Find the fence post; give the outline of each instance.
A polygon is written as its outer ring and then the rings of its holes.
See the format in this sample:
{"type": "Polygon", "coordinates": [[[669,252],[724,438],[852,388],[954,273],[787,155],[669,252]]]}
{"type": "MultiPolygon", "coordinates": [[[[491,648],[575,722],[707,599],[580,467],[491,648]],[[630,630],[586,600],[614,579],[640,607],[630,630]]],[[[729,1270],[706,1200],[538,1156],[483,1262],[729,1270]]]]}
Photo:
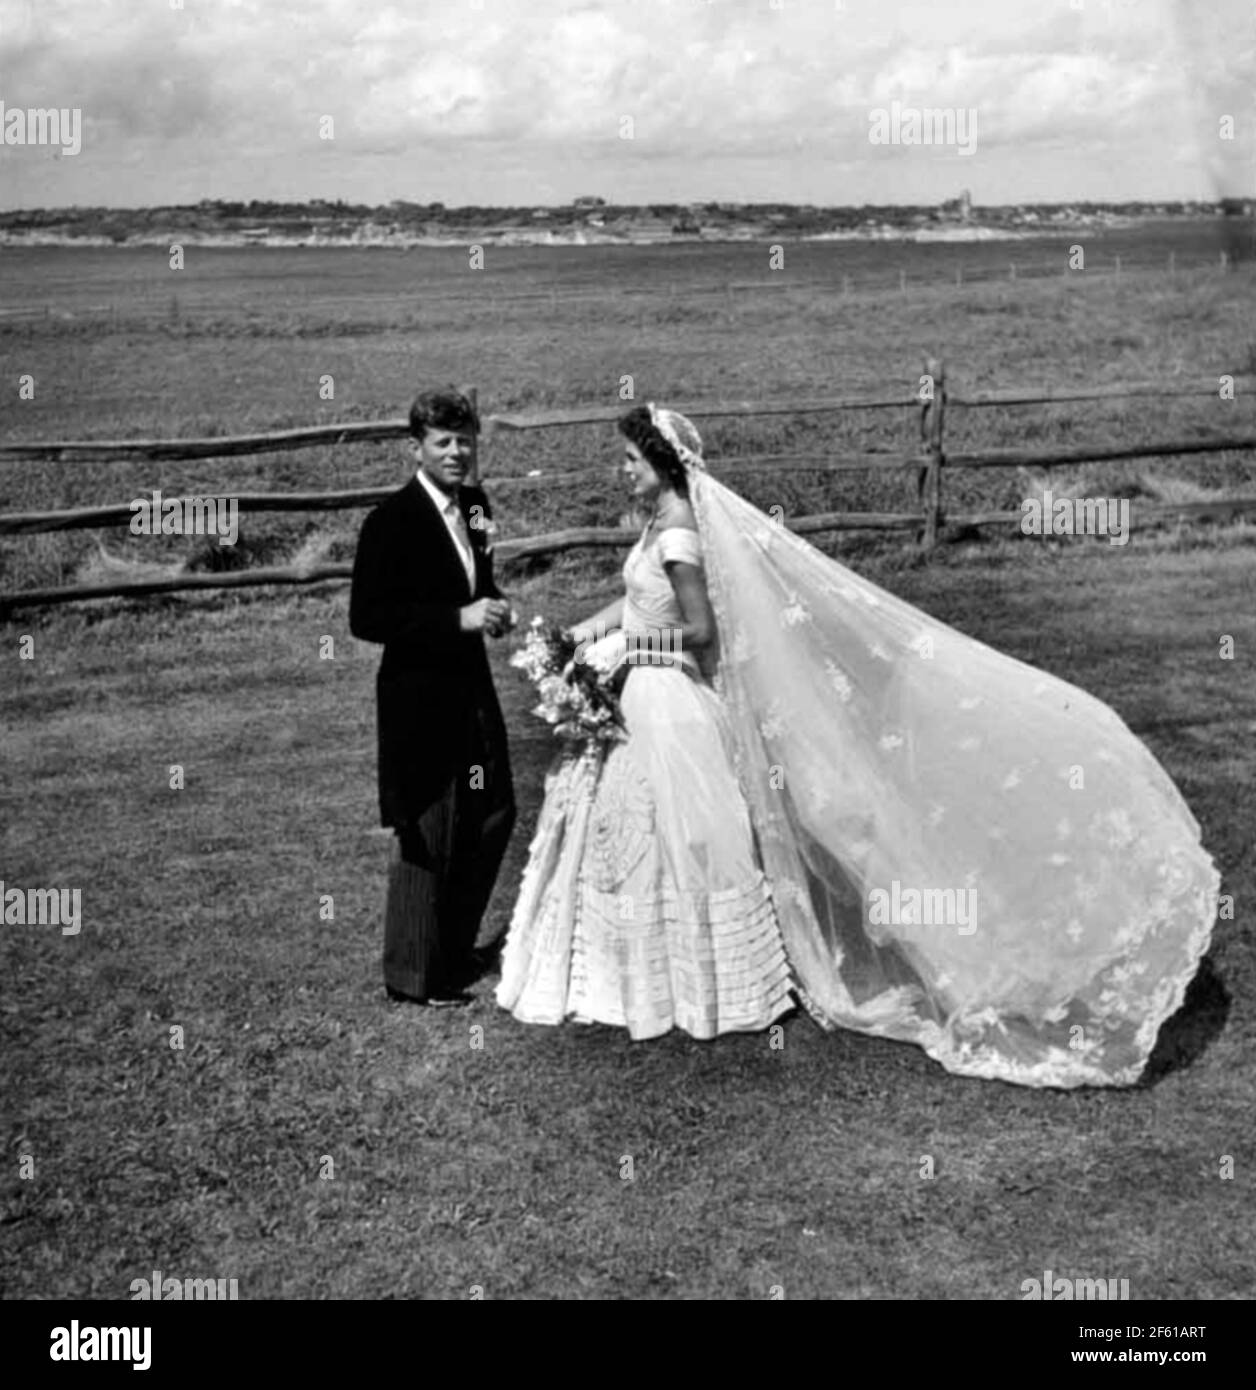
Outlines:
{"type": "Polygon", "coordinates": [[[929,463],[921,474],[919,482],[919,499],[924,509],[923,549],[927,552],[935,548],[941,515],[941,472],[944,461],[942,437],[946,397],[944,361],[940,358],[931,356],[925,359],[924,374],[928,379],[929,395],[922,400],[921,438],[929,454],[929,463]]]}
{"type": "MultiPolygon", "coordinates": [[[[480,487],[480,465],[479,430],[473,433],[469,473],[469,482],[476,487],[480,487]]],[[[460,391],[470,403],[477,419],[479,418],[478,392],[474,385],[458,387],[460,391]]]]}

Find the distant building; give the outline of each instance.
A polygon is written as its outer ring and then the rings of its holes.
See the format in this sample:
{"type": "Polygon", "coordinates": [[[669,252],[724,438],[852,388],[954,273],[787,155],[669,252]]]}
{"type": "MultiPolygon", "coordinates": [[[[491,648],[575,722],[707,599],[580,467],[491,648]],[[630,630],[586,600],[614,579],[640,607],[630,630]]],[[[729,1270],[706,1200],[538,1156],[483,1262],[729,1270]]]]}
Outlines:
{"type": "Polygon", "coordinates": [[[965,188],[957,199],[949,200],[943,203],[940,210],[944,219],[968,223],[971,219],[971,193],[965,188]]]}
{"type": "Polygon", "coordinates": [[[606,199],[596,196],[586,195],[578,197],[573,200],[572,206],[577,209],[584,208],[591,208],[606,207],[606,199]]]}

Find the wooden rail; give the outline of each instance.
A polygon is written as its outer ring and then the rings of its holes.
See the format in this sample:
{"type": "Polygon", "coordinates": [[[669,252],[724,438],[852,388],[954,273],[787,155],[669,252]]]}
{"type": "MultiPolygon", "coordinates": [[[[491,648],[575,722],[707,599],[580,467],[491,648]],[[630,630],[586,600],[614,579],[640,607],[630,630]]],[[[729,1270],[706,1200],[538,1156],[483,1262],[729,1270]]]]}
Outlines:
{"type": "MultiPolygon", "coordinates": [[[[290,429],[257,434],[186,439],[130,441],[14,442],[0,443],[0,461],[33,462],[115,462],[148,461],[174,462],[223,457],[233,457],[407,437],[408,420],[400,419],[290,429]]],[[[759,403],[745,401],[713,406],[709,403],[679,404],[674,407],[692,418],[824,413],[849,410],[913,408],[917,403],[914,397],[881,398],[759,403]]],[[[486,438],[498,429],[529,430],[613,423],[627,408],[623,405],[487,415],[481,420],[486,438]]]]}
{"type": "MultiPolygon", "coordinates": [[[[35,589],[0,594],[0,616],[21,608],[108,597],[142,597],[186,591],[232,589],[268,586],[295,586],[347,581],[352,576],[352,564],[342,562],[304,567],[279,567],[201,574],[179,574],[123,583],[107,582],[66,587],[35,589]]],[[[638,537],[634,529],[576,528],[498,543],[494,556],[505,566],[524,558],[578,549],[631,547],[638,537]]],[[[1131,519],[1143,524],[1176,520],[1223,520],[1256,515],[1256,497],[1187,504],[1146,504],[1135,498],[1131,503],[1131,519]]],[[[825,513],[785,521],[787,528],[804,535],[851,530],[881,529],[904,531],[918,531],[922,523],[918,514],[872,513],[825,513]]],[[[1020,528],[1024,513],[1017,511],[990,511],[948,515],[948,524],[961,529],[987,527],[1020,528]]]]}
{"type": "MultiPolygon", "coordinates": [[[[278,493],[217,493],[235,502],[239,513],[330,511],[375,505],[397,489],[393,486],[338,491],[278,493]]],[[[850,456],[835,460],[825,455],[765,455],[710,459],[713,473],[772,465],[780,469],[813,472],[865,471],[880,467],[892,469],[920,467],[926,460],[922,456],[875,453],[850,456]]],[[[0,514],[0,534],[28,534],[129,525],[135,511],[132,502],[63,510],[0,514]]],[[[529,487],[588,479],[588,472],[576,472],[492,478],[493,491],[506,487],[529,487]]],[[[162,500],[185,504],[191,497],[171,493],[162,500]]]]}
{"type": "MultiPolygon", "coordinates": [[[[929,493],[940,503],[941,467],[1006,467],[1047,468],[1064,464],[1187,455],[1234,450],[1256,450],[1256,432],[1240,436],[1107,446],[1081,446],[1071,449],[995,449],[947,455],[926,452],[917,454],[866,453],[834,459],[826,455],[788,454],[714,457],[709,461],[713,474],[771,465],[775,470],[830,473],[884,469],[916,469],[926,473],[929,493]]],[[[239,513],[331,511],[375,505],[396,490],[391,486],[325,492],[258,494],[220,494],[235,502],[239,513]]],[[[0,513],[0,534],[31,534],[128,525],[134,514],[133,503],[116,503],[101,506],[40,512],[0,513]]],[[[587,471],[493,478],[492,488],[547,485],[587,478],[587,471]]],[[[165,499],[183,506],[191,497],[173,493],[165,499]]]]}
{"type": "Polygon", "coordinates": [[[302,449],[320,445],[331,445],[401,438],[408,434],[408,421],[402,419],[380,422],[352,423],[276,431],[260,434],[176,440],[138,441],[11,442],[0,444],[0,460],[27,462],[79,462],[184,461],[209,458],[232,457],[302,449]]]}

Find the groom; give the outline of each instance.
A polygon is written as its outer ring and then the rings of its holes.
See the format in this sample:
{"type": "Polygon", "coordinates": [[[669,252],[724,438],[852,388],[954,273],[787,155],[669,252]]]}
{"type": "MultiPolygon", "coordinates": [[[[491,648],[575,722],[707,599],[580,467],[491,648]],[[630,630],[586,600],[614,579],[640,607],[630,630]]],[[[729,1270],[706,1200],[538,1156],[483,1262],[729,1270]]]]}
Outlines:
{"type": "Polygon", "coordinates": [[[454,390],[422,392],[411,406],[409,453],[416,471],[409,481],[368,515],[360,533],[351,588],[350,629],[354,636],[384,646],[377,682],[380,821],[396,833],[385,912],[384,977],[389,996],[433,1004],[466,1001],[463,987],[474,976],[476,937],[516,816],[504,723],[490,672],[483,636],[501,637],[512,625],[511,609],[494,582],[486,495],[467,479],[480,423],[470,402],[454,390]]]}

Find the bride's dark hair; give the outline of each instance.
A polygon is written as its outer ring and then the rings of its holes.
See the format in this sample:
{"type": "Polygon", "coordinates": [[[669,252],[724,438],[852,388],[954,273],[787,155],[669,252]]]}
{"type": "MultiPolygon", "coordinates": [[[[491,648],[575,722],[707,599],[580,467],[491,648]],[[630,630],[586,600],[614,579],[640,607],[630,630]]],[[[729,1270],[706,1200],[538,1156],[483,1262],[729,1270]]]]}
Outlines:
{"type": "Polygon", "coordinates": [[[682,497],[689,497],[686,471],[675,450],[653,423],[647,406],[636,406],[622,415],[617,422],[617,430],[637,447],[666,484],[682,497]]]}

